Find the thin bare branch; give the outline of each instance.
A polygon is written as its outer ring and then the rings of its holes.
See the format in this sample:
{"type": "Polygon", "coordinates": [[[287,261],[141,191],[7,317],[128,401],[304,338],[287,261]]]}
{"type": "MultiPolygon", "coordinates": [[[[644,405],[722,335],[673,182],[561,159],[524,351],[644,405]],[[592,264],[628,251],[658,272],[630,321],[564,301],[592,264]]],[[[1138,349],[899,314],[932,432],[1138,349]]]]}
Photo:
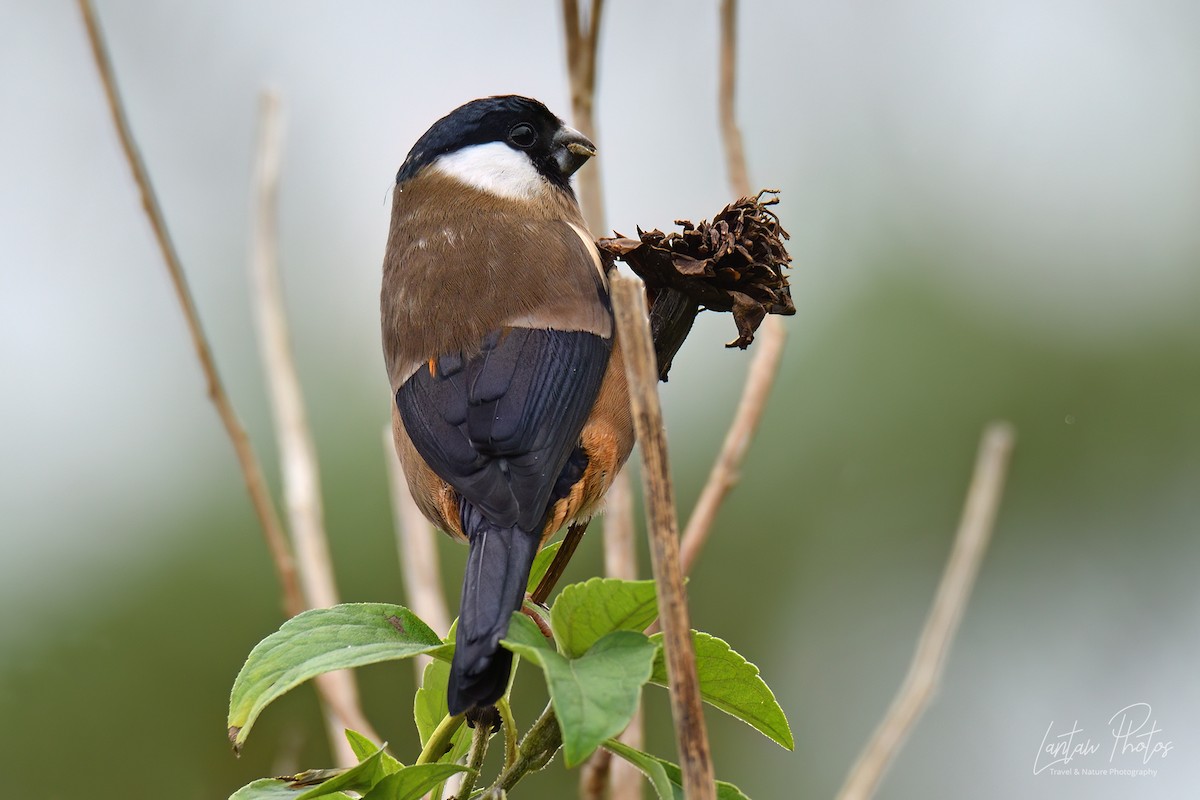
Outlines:
{"type": "MultiPolygon", "coordinates": [[[[755,340],[755,352],[738,407],[722,447],[685,529],[681,548],[684,574],[690,571],[707,540],[720,507],[728,493],[738,483],[741,464],[759,424],[779,368],[786,335],[784,324],[776,316],[767,316],[755,340]]],[[[722,0],[721,15],[720,79],[718,102],[722,133],[731,186],[736,195],[750,196],[742,138],[735,119],[736,0],[722,0]]]]}
{"type": "MultiPolygon", "coordinates": [[[[581,19],[577,0],[563,0],[562,5],[568,74],[571,89],[573,121],[585,135],[594,138],[595,132],[594,105],[597,55],[604,0],[593,0],[587,24],[581,19]]],[[[606,499],[604,534],[605,541],[606,563],[616,562],[634,564],[630,578],[636,578],[636,558],[632,551],[634,536],[632,488],[627,474],[624,470],[615,477],[606,499]],[[611,540],[624,543],[629,551],[617,555],[611,540]]],[[[606,230],[602,191],[602,174],[597,163],[577,173],[576,182],[585,219],[593,234],[606,230]]]]}
{"type": "MultiPolygon", "coordinates": [[[[604,553],[605,571],[608,576],[628,580],[639,579],[634,518],[633,491],[629,470],[622,470],[616,477],[606,499],[604,523],[604,553]]],[[[607,750],[598,750],[594,758],[601,760],[592,767],[594,785],[603,785],[605,773],[609,773],[611,787],[610,800],[641,800],[644,777],[638,769],[624,759],[613,759],[607,750]]],[[[640,704],[629,724],[617,737],[619,741],[635,749],[644,750],[644,719],[643,708],[640,704]]]]}
{"type": "MultiPolygon", "coordinates": [[[[604,0],[592,0],[589,17],[586,21],[580,18],[578,0],[562,0],[565,46],[571,97],[573,124],[588,138],[595,142],[597,130],[594,114],[594,103],[597,72],[597,53],[604,0]]],[[[605,231],[603,189],[597,165],[593,165],[590,169],[581,170],[577,178],[577,191],[584,216],[594,236],[605,231]]]]}
{"type": "Polygon", "coordinates": [[[730,183],[736,194],[742,197],[749,196],[751,192],[741,132],[736,120],[735,104],[736,86],[736,38],[737,0],[722,0],[720,9],[721,25],[720,69],[719,78],[718,109],[730,183]]]}
{"type": "MultiPolygon", "coordinates": [[[[255,197],[250,265],[262,360],[266,376],[279,449],[286,509],[306,604],[310,608],[326,608],[339,603],[324,524],[317,457],[292,351],[279,269],[277,204],[281,156],[282,128],[279,99],[271,92],[264,92],[260,101],[260,129],[253,184],[255,197]]],[[[324,706],[328,738],[338,763],[348,767],[358,762],[342,732],[347,726],[377,740],[360,707],[354,673],[344,670],[320,675],[315,683],[324,706]]]]}
{"type": "Polygon", "coordinates": [[[611,753],[602,748],[592,755],[584,765],[580,772],[580,800],[604,800],[609,785],[612,757],[611,753]]]}
{"type": "Polygon", "coordinates": [[[961,519],[949,558],[907,674],[887,712],[851,770],[838,796],[839,800],[867,800],[874,795],[887,769],[912,731],[941,679],[949,651],[969,598],[992,533],[1015,437],[1009,423],[997,422],[989,425],[984,431],[961,519]]]}
{"type": "Polygon", "coordinates": [[[712,800],[715,796],[713,769],[702,709],[685,589],[681,570],[673,488],[669,472],[665,432],[657,390],[658,373],[642,281],[613,272],[611,276],[612,299],[619,337],[621,338],[635,427],[642,456],[642,475],[653,572],[656,583],[664,637],[664,650],[684,791],[689,800],[712,800]]]}
{"type": "Polygon", "coordinates": [[[128,121],[102,31],[89,0],[79,0],[79,6],[86,28],[95,63],[105,91],[108,105],[123,151],[141,195],[142,204],[154,234],[187,325],[196,355],[207,382],[207,393],[217,411],[235,451],[252,504],[261,527],[281,585],[285,612],[291,617],[305,608],[295,565],[288,543],[264,480],[259,460],[225,392],[176,250],[168,231],[162,211],[128,121]]]}
{"type": "Polygon", "coordinates": [[[577,0],[562,0],[562,10],[564,30],[564,40],[568,74],[571,89],[574,94],[577,81],[576,76],[577,71],[576,62],[577,55],[581,52],[582,27],[577,0]]]}
{"type": "MultiPolygon", "coordinates": [[[[598,54],[604,7],[604,0],[592,0],[587,20],[581,19],[578,0],[562,0],[562,9],[573,122],[585,136],[596,141],[595,101],[598,54]]],[[[611,577],[637,578],[635,539],[631,482],[627,471],[623,470],[615,476],[607,495],[603,536],[607,574],[611,577]]],[[[604,751],[596,751],[585,770],[587,786],[582,792],[602,795],[612,773],[612,800],[636,800],[641,797],[642,775],[636,768],[622,760],[611,760],[604,751]]],[[[577,177],[577,190],[585,219],[594,235],[606,232],[603,186],[598,164],[582,170],[577,177]]],[[[641,748],[643,741],[643,721],[640,709],[619,739],[631,746],[641,748]]]]}
{"type": "Polygon", "coordinates": [[[570,560],[582,539],[589,525],[590,520],[584,520],[570,525],[567,532],[544,575],[529,597],[532,602],[538,604],[545,604],[564,572],[570,560]]]}
{"type": "Polygon", "coordinates": [[[755,340],[754,355],[749,368],[743,393],[720,452],[686,526],[681,545],[682,568],[685,574],[689,573],[708,538],[722,502],[740,478],[740,467],[759,424],[778,371],[786,336],[786,328],[776,316],[769,316],[762,325],[755,340]]]}
{"type": "Polygon", "coordinates": [[[592,0],[586,36],[587,44],[586,50],[582,56],[583,62],[581,83],[589,88],[590,99],[594,102],[597,72],[599,41],[604,5],[603,0],[592,0]]]}
{"type": "MultiPolygon", "coordinates": [[[[403,468],[396,453],[391,425],[386,425],[382,431],[384,456],[386,462],[394,524],[404,584],[409,608],[436,632],[443,636],[449,631],[450,617],[441,583],[441,571],[436,540],[437,532],[420,511],[409,490],[403,468]]],[[[425,669],[431,658],[427,656],[414,657],[415,684],[420,689],[425,669]]],[[[445,787],[444,796],[453,796],[461,786],[461,776],[457,775],[450,778],[445,787]]]]}
{"type": "MultiPolygon", "coordinates": [[[[402,466],[396,454],[390,425],[383,429],[383,446],[389,481],[391,503],[404,584],[409,608],[435,631],[444,636],[449,629],[450,617],[441,582],[441,570],[436,541],[437,533],[418,508],[409,490],[402,466]]],[[[418,686],[429,657],[414,658],[418,686]]]]}
{"type": "Polygon", "coordinates": [[[620,485],[615,480],[606,497],[604,512],[605,528],[604,547],[604,561],[606,574],[611,577],[627,580],[638,580],[638,571],[635,532],[633,521],[634,514],[633,493],[628,470],[622,470],[620,485]]]}
{"type": "Polygon", "coordinates": [[[262,362],[266,376],[280,454],[285,506],[307,606],[313,608],[334,606],[338,601],[324,525],[317,458],[292,352],[278,262],[278,184],[281,156],[282,122],[278,97],[269,91],[260,97],[260,130],[254,176],[255,210],[252,229],[251,275],[262,362]]]}

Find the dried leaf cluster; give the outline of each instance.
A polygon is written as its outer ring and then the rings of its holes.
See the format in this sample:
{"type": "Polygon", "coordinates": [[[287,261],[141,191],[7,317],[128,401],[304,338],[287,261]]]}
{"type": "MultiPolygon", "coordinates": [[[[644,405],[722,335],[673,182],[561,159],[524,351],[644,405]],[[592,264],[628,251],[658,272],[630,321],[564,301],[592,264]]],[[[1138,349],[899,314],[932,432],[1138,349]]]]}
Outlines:
{"type": "Polygon", "coordinates": [[[726,346],[745,349],[753,340],[755,332],[767,314],[793,315],[795,310],[785,270],[792,260],[783,243],[789,236],[771,207],[779,202],[778,190],[767,190],[754,197],[744,197],[726,207],[709,222],[675,221],[683,230],[669,233],[638,230],[638,240],[619,235],[598,241],[601,251],[628,264],[646,283],[653,306],[666,289],[686,296],[695,313],[702,309],[732,312],[739,336],[726,346]]]}

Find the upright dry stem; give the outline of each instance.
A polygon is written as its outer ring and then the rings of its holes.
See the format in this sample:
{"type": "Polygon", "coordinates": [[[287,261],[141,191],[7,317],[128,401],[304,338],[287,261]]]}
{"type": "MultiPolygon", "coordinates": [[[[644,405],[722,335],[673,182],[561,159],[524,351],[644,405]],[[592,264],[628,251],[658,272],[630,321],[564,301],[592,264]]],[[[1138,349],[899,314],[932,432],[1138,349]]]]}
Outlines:
{"type": "Polygon", "coordinates": [[[736,64],[737,0],[722,0],[720,10],[721,43],[718,100],[718,111],[725,150],[727,167],[730,183],[737,195],[741,197],[749,196],[751,192],[741,132],[736,120],[735,102],[736,88],[736,64]]]}
{"type": "Polygon", "coordinates": [[[254,178],[255,209],[252,224],[251,276],[261,355],[267,381],[279,449],[285,506],[307,607],[313,608],[334,606],[338,600],[324,524],[317,457],[292,351],[279,270],[277,205],[281,156],[282,124],[279,100],[273,92],[264,92],[260,101],[260,132],[254,178]]]}
{"type": "Polygon", "coordinates": [[[642,281],[615,273],[611,277],[613,308],[622,345],[636,431],[642,455],[642,476],[653,569],[664,636],[664,649],[675,730],[685,793],[689,800],[712,800],[715,796],[715,783],[700,694],[686,596],[679,556],[679,545],[673,493],[667,456],[665,431],[657,392],[658,374],[642,281]]]}
{"type": "Polygon", "coordinates": [[[580,800],[604,800],[610,782],[612,755],[608,750],[601,748],[592,755],[583,766],[580,775],[580,800]]]}
{"type": "MultiPolygon", "coordinates": [[[[260,132],[254,176],[255,207],[252,223],[251,271],[262,358],[268,385],[279,450],[289,528],[298,563],[306,607],[327,608],[339,603],[324,523],[317,456],[292,351],[279,270],[277,202],[282,146],[282,123],[278,98],[271,92],[264,92],[260,104],[260,132]]],[[[338,763],[350,767],[358,761],[342,732],[348,727],[378,740],[361,709],[354,674],[345,670],[318,675],[315,684],[324,706],[328,737],[338,763]]]]}
{"type": "Polygon", "coordinates": [[[779,319],[772,316],[765,320],[755,340],[755,353],[749,368],[743,393],[719,454],[685,528],[681,546],[682,567],[685,574],[689,573],[709,537],[719,509],[728,493],[739,482],[741,465],[760,422],[777,375],[786,338],[786,329],[779,319]]]}
{"type": "MultiPolygon", "coordinates": [[[[626,580],[639,579],[634,519],[633,490],[628,470],[620,470],[607,495],[604,522],[604,561],[606,576],[626,580]]],[[[641,800],[644,777],[638,769],[624,760],[611,758],[611,754],[601,748],[589,761],[587,774],[581,777],[585,791],[594,791],[608,782],[611,788],[611,800],[641,800]]],[[[617,737],[620,742],[636,749],[644,749],[644,720],[643,707],[640,703],[627,727],[617,737]]]]}
{"type": "MultiPolygon", "coordinates": [[[[681,548],[684,574],[689,572],[707,541],[720,507],[728,493],[737,483],[742,462],[759,424],[780,365],[787,330],[776,316],[768,316],[755,339],[755,355],[751,363],[738,407],[722,447],[685,529],[681,548]]],[[[750,192],[744,148],[735,113],[736,73],[736,0],[722,0],[720,16],[720,72],[718,107],[731,187],[738,196],[749,196],[750,192]]]]}
{"type": "Polygon", "coordinates": [[[984,430],[962,516],[949,558],[907,674],[891,705],[850,772],[838,796],[839,800],[867,800],[874,795],[887,768],[900,750],[928,703],[943,673],[948,653],[968,601],[991,535],[1000,501],[1014,440],[1013,430],[1008,423],[993,423],[984,430]]]}
{"type": "Polygon", "coordinates": [[[108,105],[125,156],[141,195],[142,204],[154,234],[186,322],[198,360],[207,382],[207,392],[216,409],[235,451],[252,504],[259,521],[283,591],[283,607],[290,617],[304,609],[303,597],[289,546],[264,480],[259,460],[227,396],[220,378],[179,258],[139,149],[133,136],[117,86],[106,43],[90,1],[78,0],[97,69],[105,91],[108,105]]]}
{"type": "MultiPolygon", "coordinates": [[[[391,426],[383,429],[383,447],[389,482],[392,509],[404,584],[409,608],[435,631],[443,635],[449,630],[450,618],[441,582],[441,570],[436,541],[437,533],[418,508],[409,490],[402,466],[396,454],[391,426]]],[[[427,656],[420,656],[413,660],[418,687],[425,667],[431,659],[427,656]]]]}
{"type": "MultiPolygon", "coordinates": [[[[587,19],[581,18],[577,0],[563,0],[562,7],[567,64],[570,83],[573,122],[584,135],[595,142],[596,132],[594,108],[599,36],[604,6],[603,0],[592,0],[587,19]]],[[[583,214],[594,234],[603,230],[604,205],[602,184],[593,165],[590,175],[580,174],[577,185],[583,214]]]]}
{"type": "MultiPolygon", "coordinates": [[[[570,85],[573,123],[590,139],[596,141],[595,98],[596,94],[598,51],[604,6],[603,0],[591,0],[588,18],[581,17],[578,0],[563,0],[562,8],[567,66],[570,85]]],[[[615,476],[607,495],[603,537],[607,575],[634,580],[637,574],[631,481],[627,471],[623,470],[615,476]]],[[[642,775],[632,766],[620,760],[615,764],[598,750],[584,780],[602,792],[612,769],[612,800],[635,800],[641,796],[642,775]]],[[[577,190],[584,216],[593,235],[606,232],[603,185],[597,164],[581,171],[577,178],[577,190]]],[[[619,737],[622,742],[639,749],[643,746],[643,723],[640,709],[619,737]]]]}

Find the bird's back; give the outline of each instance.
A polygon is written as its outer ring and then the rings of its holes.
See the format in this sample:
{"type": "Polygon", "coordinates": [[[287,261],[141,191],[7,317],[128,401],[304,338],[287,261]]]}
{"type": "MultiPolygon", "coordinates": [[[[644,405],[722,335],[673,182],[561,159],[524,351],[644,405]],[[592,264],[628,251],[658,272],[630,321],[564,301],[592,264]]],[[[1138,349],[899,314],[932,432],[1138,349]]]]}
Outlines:
{"type": "Polygon", "coordinates": [[[507,326],[587,331],[609,338],[613,324],[599,260],[573,199],[564,194],[556,203],[534,203],[497,196],[466,187],[451,178],[423,177],[417,186],[396,188],[381,299],[384,350],[394,391],[421,364],[446,352],[475,352],[490,332],[507,326]]]}

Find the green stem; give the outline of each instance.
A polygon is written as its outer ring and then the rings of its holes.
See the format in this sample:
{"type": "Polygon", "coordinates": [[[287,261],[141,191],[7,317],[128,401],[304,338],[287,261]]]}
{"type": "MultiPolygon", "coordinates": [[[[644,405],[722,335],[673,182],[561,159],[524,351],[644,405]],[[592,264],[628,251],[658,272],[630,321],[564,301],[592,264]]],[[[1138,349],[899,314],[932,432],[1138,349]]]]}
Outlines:
{"type": "Polygon", "coordinates": [[[446,716],[431,735],[415,764],[435,763],[451,748],[453,737],[466,719],[462,714],[454,716],[446,716]]]}
{"type": "Polygon", "coordinates": [[[505,768],[509,768],[515,763],[518,756],[518,732],[514,716],[507,698],[501,698],[496,704],[503,724],[505,740],[505,768]]]}
{"type": "Polygon", "coordinates": [[[485,796],[500,796],[500,792],[507,792],[528,773],[535,772],[546,766],[561,747],[562,743],[562,734],[552,707],[548,705],[541,715],[526,734],[520,744],[515,762],[503,770],[485,796]]]}
{"type": "Polygon", "coordinates": [[[460,792],[457,796],[458,800],[469,800],[485,757],[491,733],[488,724],[478,723],[474,727],[472,742],[468,757],[467,766],[472,770],[464,774],[460,792]]]}

